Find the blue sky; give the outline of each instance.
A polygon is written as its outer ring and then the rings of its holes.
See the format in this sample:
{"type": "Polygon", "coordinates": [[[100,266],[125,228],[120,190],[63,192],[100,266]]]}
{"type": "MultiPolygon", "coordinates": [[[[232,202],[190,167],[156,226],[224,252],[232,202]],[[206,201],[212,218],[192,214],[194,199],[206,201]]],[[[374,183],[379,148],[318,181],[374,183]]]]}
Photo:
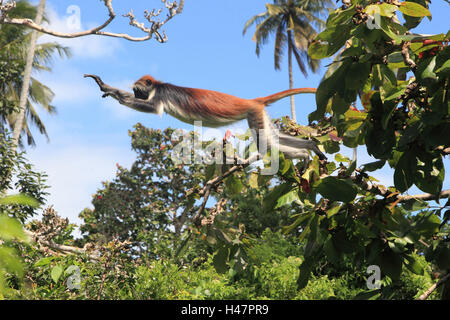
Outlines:
{"type": "MultiPolygon", "coordinates": [[[[251,40],[254,27],[243,37],[242,30],[245,22],[254,15],[264,11],[267,0],[244,1],[240,0],[213,1],[208,0],[186,0],[184,11],[165,26],[169,41],[163,45],[153,40],[135,43],[120,39],[93,36],[65,40],[48,36],[41,37],[40,42],[56,41],[72,48],[73,55],[71,59],[55,59],[52,73],[41,73],[33,75],[50,87],[56,94],[53,104],[58,108],[58,114],[52,117],[40,112],[50,137],[49,143],[34,130],[38,147],[32,149],[28,148],[28,157],[35,166],[49,175],[50,195],[47,201],[63,216],[76,223],[80,222],[77,216],[82,209],[91,205],[92,194],[101,186],[101,182],[115,177],[116,163],[130,167],[135,157],[130,146],[128,132],[137,121],[148,127],[164,129],[168,127],[192,129],[168,115],[161,117],[137,112],[120,105],[112,99],[102,99],[100,92],[92,80],[83,78],[84,73],[98,74],[109,84],[126,89],[137,79],[145,74],[150,74],[157,79],[179,85],[220,91],[244,98],[251,98],[268,95],[288,88],[287,59],[283,60],[283,70],[275,71],[273,65],[273,42],[269,42],[263,49],[259,58],[255,55],[255,43],[251,40]]],[[[82,30],[101,24],[108,17],[102,1],[83,0],[79,1],[47,0],[47,8],[51,28],[67,32],[67,8],[72,5],[80,6],[82,30]]],[[[113,0],[117,17],[107,30],[142,36],[140,31],[131,27],[121,15],[132,9],[139,21],[144,22],[143,10],[161,7],[161,1],[123,1],[113,0]]],[[[431,6],[432,20],[416,31],[422,33],[439,33],[448,30],[449,5],[443,0],[434,0],[431,6]]],[[[302,124],[307,124],[307,115],[316,109],[314,95],[296,96],[297,121],[302,124]]],[[[294,70],[294,87],[317,87],[324,71],[323,67],[318,74],[310,74],[306,80],[298,70],[294,70]]],[[[271,106],[268,110],[272,118],[280,117],[290,113],[289,99],[285,99],[271,106]]],[[[385,169],[375,176],[385,183],[392,183],[392,171],[385,169]]],[[[358,160],[360,164],[370,161],[366,153],[360,147],[358,160]]],[[[245,121],[232,126],[232,130],[245,130],[247,126],[245,121]]],[[[410,193],[421,193],[417,189],[411,188],[410,193]]],[[[446,182],[444,187],[449,188],[450,184],[446,182]]],[[[446,169],[450,167],[446,158],[446,169]]]]}

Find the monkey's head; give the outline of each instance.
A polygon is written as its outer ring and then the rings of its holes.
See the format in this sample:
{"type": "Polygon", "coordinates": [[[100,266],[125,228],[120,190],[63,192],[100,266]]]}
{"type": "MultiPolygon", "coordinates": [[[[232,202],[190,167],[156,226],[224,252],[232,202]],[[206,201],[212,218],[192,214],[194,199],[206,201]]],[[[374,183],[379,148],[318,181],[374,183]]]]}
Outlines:
{"type": "Polygon", "coordinates": [[[152,77],[148,75],[145,75],[138,80],[134,83],[133,88],[134,94],[136,98],[146,100],[149,98],[150,92],[154,89],[154,85],[159,82],[152,77]]]}

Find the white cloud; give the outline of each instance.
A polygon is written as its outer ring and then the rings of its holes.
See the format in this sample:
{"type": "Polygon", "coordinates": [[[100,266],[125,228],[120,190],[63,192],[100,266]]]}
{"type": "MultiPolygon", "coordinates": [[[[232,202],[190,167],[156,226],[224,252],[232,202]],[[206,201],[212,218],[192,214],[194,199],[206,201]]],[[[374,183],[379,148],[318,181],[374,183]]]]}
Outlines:
{"type": "MultiPolygon", "coordinates": [[[[120,41],[114,38],[102,36],[86,36],[75,38],[60,38],[48,35],[45,34],[39,38],[39,43],[50,42],[57,42],[63,45],[71,48],[74,57],[89,58],[101,58],[113,56],[115,52],[121,48],[120,41]]],[[[74,25],[71,21],[71,17],[73,13],[69,11],[67,15],[60,16],[52,6],[48,5],[46,9],[49,23],[43,25],[53,30],[65,33],[72,33],[86,30],[99,25],[96,23],[83,23],[83,16],[81,11],[81,18],[79,27],[74,25]]]]}

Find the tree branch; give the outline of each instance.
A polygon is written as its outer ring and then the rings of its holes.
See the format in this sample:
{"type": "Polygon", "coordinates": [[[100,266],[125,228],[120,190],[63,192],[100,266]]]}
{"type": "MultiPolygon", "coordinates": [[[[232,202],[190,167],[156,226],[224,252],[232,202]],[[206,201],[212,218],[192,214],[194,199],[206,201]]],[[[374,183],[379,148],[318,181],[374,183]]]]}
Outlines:
{"type": "Polygon", "coordinates": [[[406,65],[407,65],[413,70],[415,70],[416,66],[415,62],[410,58],[409,52],[410,42],[403,42],[401,52],[402,55],[406,65]]]}
{"type": "Polygon", "coordinates": [[[405,202],[412,199],[427,201],[432,200],[436,200],[442,198],[448,198],[450,195],[450,189],[446,189],[448,190],[444,190],[437,195],[433,194],[427,194],[429,193],[416,195],[408,196],[404,196],[398,195],[397,197],[400,201],[401,202],[405,202]]]}
{"type": "Polygon", "coordinates": [[[448,274],[441,278],[438,282],[434,284],[421,295],[417,300],[426,300],[433,291],[439,286],[445,282],[450,279],[450,273],[448,273],[448,274]]]}
{"type": "Polygon", "coordinates": [[[202,214],[211,193],[211,190],[219,185],[222,181],[235,172],[241,170],[259,158],[260,156],[259,154],[255,154],[247,159],[239,162],[243,162],[232,167],[220,176],[216,177],[212,179],[207,182],[203,189],[198,192],[198,196],[203,196],[203,200],[201,205],[197,212],[192,219],[195,225],[200,226],[201,224],[201,220],[202,214]]]}
{"type": "Polygon", "coordinates": [[[52,241],[46,240],[41,237],[36,233],[25,229],[24,232],[30,237],[37,243],[45,247],[55,250],[64,254],[87,254],[91,260],[97,261],[100,260],[100,256],[94,254],[90,254],[86,248],[81,248],[70,246],[65,245],[57,244],[52,241]]]}
{"type": "Polygon", "coordinates": [[[182,12],[184,5],[184,0],[180,0],[179,6],[176,2],[169,2],[166,0],[161,0],[168,12],[165,20],[155,19],[161,15],[162,9],[157,10],[153,9],[150,13],[146,10],[144,14],[145,19],[149,22],[150,26],[146,27],[144,23],[139,23],[136,19],[132,11],[122,16],[128,17],[131,25],[139,29],[148,35],[141,37],[134,37],[124,33],[116,33],[103,31],[116,17],[112,4],[112,0],[102,0],[108,11],[109,17],[103,24],[88,30],[72,33],[66,33],[60,32],[43,27],[39,24],[30,19],[16,18],[10,18],[7,13],[15,8],[17,2],[13,1],[3,4],[3,0],[0,0],[0,24],[6,24],[19,25],[27,27],[43,33],[62,38],[75,38],[90,35],[97,35],[120,38],[136,42],[149,40],[154,36],[157,41],[161,43],[168,41],[165,31],[160,31],[163,26],[175,16],[182,12]]]}

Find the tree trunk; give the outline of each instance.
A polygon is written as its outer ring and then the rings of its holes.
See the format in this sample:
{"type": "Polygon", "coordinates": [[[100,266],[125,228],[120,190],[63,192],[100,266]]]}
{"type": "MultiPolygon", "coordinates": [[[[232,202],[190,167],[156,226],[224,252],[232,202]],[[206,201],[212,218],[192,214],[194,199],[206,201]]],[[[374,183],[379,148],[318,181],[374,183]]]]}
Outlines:
{"type": "MultiPolygon", "coordinates": [[[[32,31],[32,37],[31,35],[30,45],[28,50],[26,63],[24,73],[23,80],[19,102],[19,113],[16,120],[14,124],[13,136],[11,150],[13,155],[17,150],[20,139],[21,132],[23,128],[23,124],[25,119],[26,108],[26,104],[28,99],[31,76],[32,66],[34,59],[36,44],[38,33],[37,31],[32,31]]],[[[41,24],[43,16],[46,0],[40,0],[35,21],[37,24],[41,24]]],[[[11,178],[12,170],[12,166],[5,175],[2,181],[2,185],[11,178]]],[[[0,190],[0,196],[6,195],[8,190],[6,189],[4,190],[0,190]]]]}
{"type": "MultiPolygon", "coordinates": [[[[293,51],[292,44],[292,37],[291,32],[292,31],[288,30],[288,59],[289,79],[289,89],[293,89],[293,79],[292,60],[292,49],[293,51]]],[[[296,121],[295,100],[294,95],[290,95],[291,111],[292,119],[294,122],[298,122],[296,121]]]]}
{"type": "MultiPolygon", "coordinates": [[[[31,36],[30,45],[28,50],[21,91],[19,103],[19,113],[17,117],[16,121],[14,125],[13,138],[13,152],[15,152],[19,143],[25,117],[26,109],[26,104],[28,99],[30,83],[31,79],[32,66],[34,59],[37,39],[38,35],[38,31],[33,31],[31,36]]],[[[36,18],[35,20],[36,24],[40,25],[42,21],[46,0],[40,0],[39,6],[37,12],[36,18]]]]}

